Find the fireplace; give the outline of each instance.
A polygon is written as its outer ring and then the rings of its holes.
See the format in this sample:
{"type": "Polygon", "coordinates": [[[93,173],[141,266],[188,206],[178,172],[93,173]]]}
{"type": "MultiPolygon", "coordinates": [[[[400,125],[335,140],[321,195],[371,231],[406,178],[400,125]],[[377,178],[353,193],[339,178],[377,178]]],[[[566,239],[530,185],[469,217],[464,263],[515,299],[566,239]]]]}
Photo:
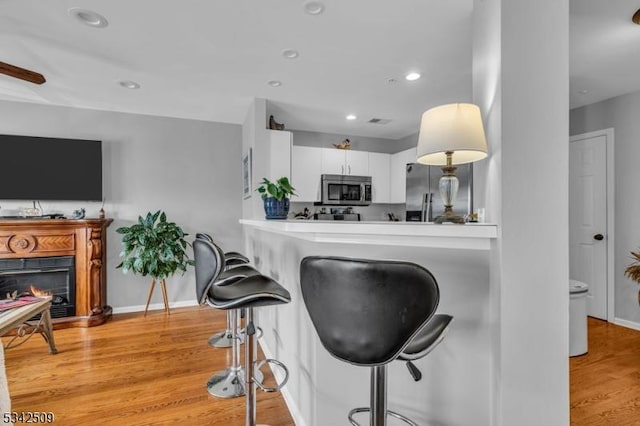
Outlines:
{"type": "Polygon", "coordinates": [[[32,288],[36,289],[52,296],[51,318],[57,318],[72,317],[76,315],[75,274],[75,265],[74,256],[60,256],[56,257],[25,258],[11,259],[0,259],[0,298],[5,298],[7,294],[33,294],[32,288]]]}

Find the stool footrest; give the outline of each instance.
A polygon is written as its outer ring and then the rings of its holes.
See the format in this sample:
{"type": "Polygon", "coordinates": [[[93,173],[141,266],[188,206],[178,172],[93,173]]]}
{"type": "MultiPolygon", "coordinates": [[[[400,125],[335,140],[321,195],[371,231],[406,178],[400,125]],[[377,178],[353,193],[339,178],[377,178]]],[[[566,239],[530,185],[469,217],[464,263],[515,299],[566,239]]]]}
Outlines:
{"type": "Polygon", "coordinates": [[[255,373],[254,376],[254,382],[262,391],[267,392],[274,392],[278,391],[284,387],[287,382],[289,378],[289,372],[286,366],[281,362],[277,360],[273,359],[263,359],[265,360],[256,361],[254,364],[257,371],[265,364],[269,364],[271,366],[275,366],[279,368],[284,371],[285,375],[284,379],[273,387],[267,387],[262,384],[263,380],[258,380],[255,373]]]}
{"type": "MultiPolygon", "coordinates": [[[[353,415],[366,412],[370,412],[372,410],[368,407],[358,407],[360,408],[355,408],[350,411],[348,415],[348,418],[352,426],[361,426],[361,424],[357,422],[353,419],[353,415]]],[[[406,417],[390,410],[387,410],[386,415],[396,418],[402,421],[411,426],[417,426],[419,425],[406,417]]]]}

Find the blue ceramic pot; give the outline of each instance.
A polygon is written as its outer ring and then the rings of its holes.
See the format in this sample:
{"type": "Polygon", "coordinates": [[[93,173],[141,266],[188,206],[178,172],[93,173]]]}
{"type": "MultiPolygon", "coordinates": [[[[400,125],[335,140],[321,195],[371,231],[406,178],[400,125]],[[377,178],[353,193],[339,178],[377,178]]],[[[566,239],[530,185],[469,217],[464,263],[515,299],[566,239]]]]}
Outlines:
{"type": "Polygon", "coordinates": [[[268,197],[264,199],[264,206],[266,217],[266,219],[286,219],[289,211],[290,205],[290,200],[287,198],[283,198],[282,200],[278,200],[273,197],[268,197]]]}

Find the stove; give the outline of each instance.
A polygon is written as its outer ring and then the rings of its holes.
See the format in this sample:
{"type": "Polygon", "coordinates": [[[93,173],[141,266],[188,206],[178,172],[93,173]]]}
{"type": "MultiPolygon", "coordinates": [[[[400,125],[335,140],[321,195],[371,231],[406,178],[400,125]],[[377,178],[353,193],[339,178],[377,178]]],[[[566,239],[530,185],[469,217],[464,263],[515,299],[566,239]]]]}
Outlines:
{"type": "Polygon", "coordinates": [[[336,214],[328,213],[318,213],[314,215],[314,220],[329,220],[352,221],[360,221],[360,214],[356,213],[334,213],[336,214]]]}

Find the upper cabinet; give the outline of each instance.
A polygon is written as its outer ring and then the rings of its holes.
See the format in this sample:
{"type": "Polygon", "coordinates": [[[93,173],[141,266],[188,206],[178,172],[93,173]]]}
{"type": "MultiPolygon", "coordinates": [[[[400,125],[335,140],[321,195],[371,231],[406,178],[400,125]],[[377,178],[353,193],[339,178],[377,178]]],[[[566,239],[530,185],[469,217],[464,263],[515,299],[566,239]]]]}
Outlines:
{"type": "Polygon", "coordinates": [[[379,153],[369,152],[369,169],[372,180],[372,203],[390,203],[390,176],[391,154],[379,153]]]}
{"type": "Polygon", "coordinates": [[[406,203],[406,166],[407,164],[416,162],[416,147],[391,155],[390,180],[390,203],[406,203]]]}
{"type": "Polygon", "coordinates": [[[269,130],[269,160],[267,174],[269,179],[274,181],[284,176],[291,180],[292,150],[292,133],[288,131],[283,131],[269,130]]]}
{"type": "Polygon", "coordinates": [[[320,177],[323,172],[322,167],[322,157],[324,149],[315,147],[298,146],[294,145],[292,151],[291,183],[296,190],[297,197],[292,198],[292,201],[299,202],[314,202],[320,200],[320,177]]]}
{"type": "Polygon", "coordinates": [[[325,174],[337,174],[367,176],[372,176],[372,203],[391,203],[404,204],[406,200],[406,164],[416,162],[416,147],[394,154],[379,153],[292,145],[291,181],[298,195],[292,201],[301,202],[313,202],[321,200],[320,187],[320,175],[325,174]]]}
{"type": "Polygon", "coordinates": [[[357,151],[337,149],[327,148],[322,148],[322,174],[357,175],[365,176],[369,175],[369,153],[364,151],[357,151]]]}

